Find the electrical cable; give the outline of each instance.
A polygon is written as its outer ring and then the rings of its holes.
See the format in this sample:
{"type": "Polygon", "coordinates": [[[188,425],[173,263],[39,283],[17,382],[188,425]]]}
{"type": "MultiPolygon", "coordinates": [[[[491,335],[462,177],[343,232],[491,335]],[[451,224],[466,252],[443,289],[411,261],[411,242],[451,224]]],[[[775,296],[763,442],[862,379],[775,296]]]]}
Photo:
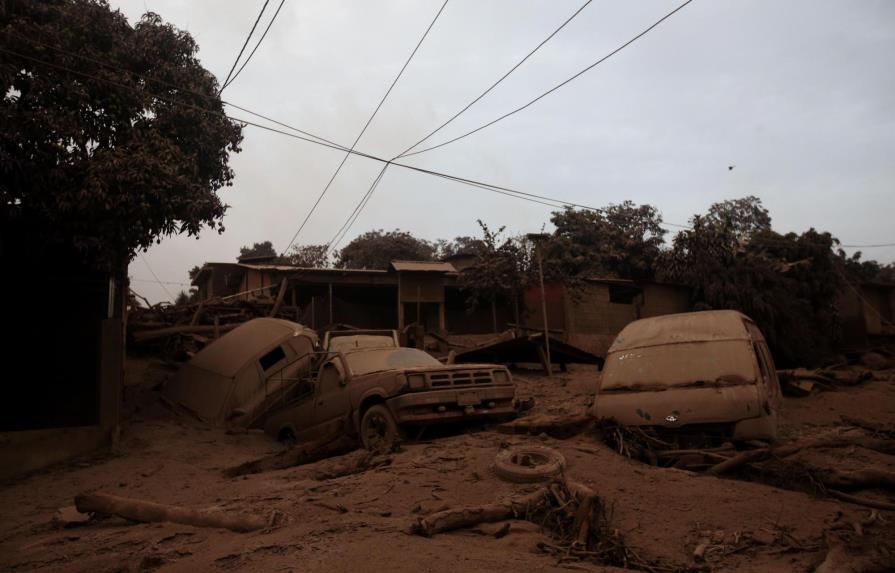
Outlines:
{"type": "Polygon", "coordinates": [[[281,1],[259,40],[249,55],[237,71],[221,89],[221,91],[233,83],[247,65],[254,55],[265,38],[272,25],[276,19],[281,9],[285,2],[285,0],[281,0],[281,1]]]}
{"type": "Polygon", "coordinates": [[[441,143],[415,152],[403,154],[399,157],[408,157],[443,147],[467,137],[517,113],[524,110],[538,101],[569,83],[621,51],[645,35],[693,1],[687,0],[686,1],[641,32],[611,52],[545,92],[523,105],[489,122],[459,136],[441,143]]]}
{"type": "Polygon", "coordinates": [[[449,124],[483,98],[495,88],[548,42],[590,4],[592,0],[588,0],[582,5],[557,28],[494,83],[459,111],[431,132],[394,158],[398,158],[403,156],[440,131],[449,124]]]}
{"type": "Polygon", "coordinates": [[[163,283],[158,277],[143,254],[142,252],[139,254],[145,265],[152,275],[157,283],[159,284],[172,302],[174,302],[175,299],[167,288],[163,283]]]}
{"type": "Polygon", "coordinates": [[[443,11],[447,5],[449,0],[445,0],[441,7],[427,28],[384,95],[360,132],[351,147],[338,166],[300,225],[283,251],[281,256],[284,256],[289,249],[295,242],[298,236],[304,228],[333,183],[367,129],[399,80],[443,11]]]}
{"type": "Polygon", "coordinates": [[[221,87],[218,93],[220,94],[226,87],[230,79],[252,36],[265,11],[270,0],[265,0],[261,10],[258,15],[236,58],[221,87]]]}

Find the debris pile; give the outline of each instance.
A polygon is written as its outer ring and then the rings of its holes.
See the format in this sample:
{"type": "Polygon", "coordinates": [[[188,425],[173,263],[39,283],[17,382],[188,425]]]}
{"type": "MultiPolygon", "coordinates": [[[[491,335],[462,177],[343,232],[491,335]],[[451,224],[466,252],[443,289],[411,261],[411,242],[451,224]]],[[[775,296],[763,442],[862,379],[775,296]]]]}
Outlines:
{"type": "Polygon", "coordinates": [[[816,391],[835,391],[837,387],[846,386],[854,386],[867,381],[895,381],[895,353],[886,348],[879,348],[872,352],[868,352],[861,355],[852,364],[847,360],[826,368],[818,369],[807,369],[803,368],[779,370],[777,372],[783,392],[790,396],[799,397],[807,396],[816,391]]]}

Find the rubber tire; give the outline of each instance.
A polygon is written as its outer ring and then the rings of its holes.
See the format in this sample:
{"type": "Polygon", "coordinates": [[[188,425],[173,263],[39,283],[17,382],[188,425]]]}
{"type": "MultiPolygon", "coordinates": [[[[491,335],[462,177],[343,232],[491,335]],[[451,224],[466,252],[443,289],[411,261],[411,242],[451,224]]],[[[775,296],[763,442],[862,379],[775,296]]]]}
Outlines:
{"type": "Polygon", "coordinates": [[[365,411],[360,424],[360,435],[363,446],[368,450],[373,451],[390,452],[393,448],[400,437],[400,431],[394,418],[388,408],[383,404],[375,404],[365,411]],[[376,422],[383,423],[385,432],[378,442],[373,442],[368,435],[369,426],[376,422]]]}
{"type": "Polygon", "coordinates": [[[542,446],[512,446],[499,452],[495,457],[494,470],[497,476],[507,481],[518,483],[531,483],[549,480],[563,472],[566,464],[564,456],[554,449],[542,446]],[[521,455],[530,455],[545,459],[545,462],[532,467],[528,467],[517,464],[512,461],[521,455]]]}

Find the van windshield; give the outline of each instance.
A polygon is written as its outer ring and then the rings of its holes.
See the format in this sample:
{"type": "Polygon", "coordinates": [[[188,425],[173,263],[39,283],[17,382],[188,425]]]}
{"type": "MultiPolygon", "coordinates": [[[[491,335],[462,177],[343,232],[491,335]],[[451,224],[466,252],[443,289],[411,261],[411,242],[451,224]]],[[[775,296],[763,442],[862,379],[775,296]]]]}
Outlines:
{"type": "Polygon", "coordinates": [[[601,390],[636,390],[663,389],[685,386],[721,386],[754,383],[756,379],[756,364],[751,343],[746,340],[724,340],[720,341],[693,342],[653,346],[613,352],[607,357],[602,376],[601,390]]]}
{"type": "Polygon", "coordinates": [[[384,370],[398,370],[406,368],[433,366],[441,366],[440,362],[425,352],[417,349],[407,348],[395,348],[387,349],[364,350],[347,353],[346,359],[351,370],[354,375],[361,375],[384,370]]]}

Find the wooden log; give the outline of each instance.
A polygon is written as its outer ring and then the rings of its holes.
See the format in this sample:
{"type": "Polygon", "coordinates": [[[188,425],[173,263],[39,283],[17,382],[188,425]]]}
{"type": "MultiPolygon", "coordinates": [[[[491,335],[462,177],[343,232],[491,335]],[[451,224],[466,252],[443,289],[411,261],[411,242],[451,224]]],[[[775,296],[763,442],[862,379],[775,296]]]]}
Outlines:
{"type": "Polygon", "coordinates": [[[412,528],[413,532],[430,538],[436,534],[472,526],[483,523],[495,522],[518,518],[525,515],[532,508],[545,501],[549,493],[548,488],[544,487],[526,496],[497,503],[453,509],[449,509],[434,513],[420,519],[412,528]]]}
{"type": "Polygon", "coordinates": [[[826,486],[838,489],[851,489],[873,487],[880,487],[895,488],[895,472],[892,472],[873,468],[861,470],[844,472],[822,468],[816,468],[813,472],[822,482],[826,486]]]}
{"type": "Polygon", "coordinates": [[[268,471],[278,470],[311,463],[327,458],[342,454],[357,448],[357,441],[340,434],[330,435],[321,439],[304,444],[278,454],[250,461],[231,468],[224,469],[222,473],[226,477],[234,477],[268,471]]]}
{"type": "Polygon", "coordinates": [[[90,512],[108,515],[114,515],[137,522],[169,522],[200,527],[222,528],[237,532],[250,532],[268,527],[269,520],[256,515],[231,515],[218,510],[193,509],[100,493],[85,494],[75,496],[75,504],[79,512],[86,513],[90,512]]]}
{"type": "Polygon", "coordinates": [[[374,469],[390,465],[393,460],[392,456],[378,454],[364,450],[359,450],[339,457],[323,467],[316,470],[313,475],[314,480],[324,480],[362,473],[374,469]]]}
{"type": "Polygon", "coordinates": [[[520,434],[537,435],[545,433],[553,437],[562,439],[576,435],[594,423],[594,419],[587,413],[573,415],[559,416],[532,416],[512,421],[498,426],[498,432],[509,434],[520,434]]]}
{"type": "Polygon", "coordinates": [[[269,314],[270,317],[275,317],[279,310],[283,302],[284,298],[287,288],[288,280],[287,278],[283,278],[280,284],[278,291],[277,297],[273,306],[269,314]]]}
{"type": "Polygon", "coordinates": [[[846,502],[867,507],[891,511],[895,511],[895,503],[886,502],[878,500],[852,495],[833,489],[827,489],[827,493],[833,497],[846,502]]]}
{"type": "MultiPolygon", "coordinates": [[[[187,325],[183,325],[151,330],[133,332],[134,342],[141,343],[156,340],[179,334],[188,334],[192,333],[203,334],[214,334],[216,327],[212,325],[197,325],[193,326],[187,325]]],[[[228,324],[219,326],[219,333],[227,332],[240,326],[240,324],[228,324]]]]}

